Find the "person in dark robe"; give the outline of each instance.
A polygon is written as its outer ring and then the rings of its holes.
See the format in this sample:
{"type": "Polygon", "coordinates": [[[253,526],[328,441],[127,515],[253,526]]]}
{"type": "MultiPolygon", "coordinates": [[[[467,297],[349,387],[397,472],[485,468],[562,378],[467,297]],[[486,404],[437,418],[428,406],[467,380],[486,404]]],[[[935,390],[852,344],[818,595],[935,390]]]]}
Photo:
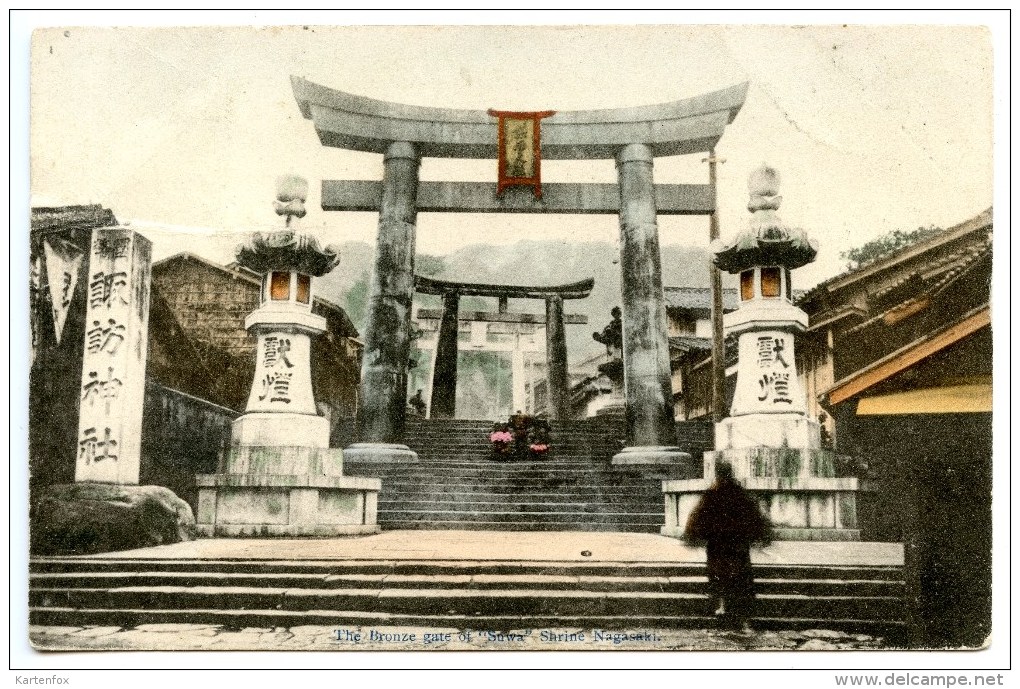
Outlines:
{"type": "Polygon", "coordinates": [[[408,400],[408,404],[414,411],[417,416],[424,417],[427,409],[427,406],[422,396],[422,390],[418,389],[414,396],[408,400]]]}
{"type": "Polygon", "coordinates": [[[530,415],[524,414],[520,409],[515,414],[510,417],[509,422],[514,439],[514,448],[515,454],[518,459],[523,459],[527,457],[529,451],[528,444],[528,436],[531,425],[532,419],[530,415]]]}
{"type": "Polygon", "coordinates": [[[686,525],[685,538],[690,545],[706,545],[708,576],[711,589],[719,604],[715,614],[728,626],[747,629],[748,620],[753,615],[754,593],[754,579],[750,559],[751,544],[766,545],[770,542],[771,524],[761,512],[757,503],[734,479],[732,466],[721,461],[716,467],[716,480],[692,512],[686,525]]]}

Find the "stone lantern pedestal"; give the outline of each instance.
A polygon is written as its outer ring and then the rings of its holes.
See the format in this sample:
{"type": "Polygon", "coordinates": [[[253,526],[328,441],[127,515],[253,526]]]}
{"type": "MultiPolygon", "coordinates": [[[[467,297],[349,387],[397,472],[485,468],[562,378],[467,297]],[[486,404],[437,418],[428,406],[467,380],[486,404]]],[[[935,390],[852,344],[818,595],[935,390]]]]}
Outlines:
{"type": "Polygon", "coordinates": [[[329,421],[317,414],[311,384],[310,357],[311,338],[327,331],[324,318],[312,313],[312,279],[335,267],[336,254],[320,249],[314,241],[287,231],[256,235],[251,243],[238,249],[237,263],[264,274],[261,304],[245,321],[245,327],[258,337],[256,370],[245,414],[233,422],[230,447],[221,460],[220,473],[198,476],[199,498],[197,525],[200,533],[211,536],[318,536],[377,533],[377,498],[381,485],[380,479],[343,476],[343,450],[329,447],[329,421]]]}
{"type": "Polygon", "coordinates": [[[715,480],[716,467],[721,461],[732,465],[734,478],[758,499],[774,526],[774,537],[781,540],[859,540],[856,510],[857,478],[836,476],[840,460],[833,452],[821,448],[820,424],[807,416],[806,400],[797,375],[794,352],[794,335],[807,329],[808,316],[791,302],[790,271],[814,260],[816,250],[802,231],[784,227],[775,212],[780,202],[777,172],[764,166],[750,176],[752,226],[729,245],[715,246],[715,263],[723,270],[740,274],[740,307],[723,318],[726,333],[738,336],[738,368],[736,388],[729,416],[715,425],[715,451],[705,453],[703,479],[664,481],[665,517],[664,535],[682,536],[691,511],[715,480]]]}

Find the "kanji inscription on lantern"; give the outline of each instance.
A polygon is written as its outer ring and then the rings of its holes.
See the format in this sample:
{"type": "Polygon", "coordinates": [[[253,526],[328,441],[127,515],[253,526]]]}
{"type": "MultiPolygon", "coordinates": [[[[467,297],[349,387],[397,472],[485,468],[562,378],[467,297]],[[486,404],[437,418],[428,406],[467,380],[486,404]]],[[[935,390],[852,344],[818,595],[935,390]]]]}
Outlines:
{"type": "Polygon", "coordinates": [[[757,359],[759,367],[775,364],[779,364],[784,368],[789,368],[790,364],[786,360],[784,353],[786,349],[784,342],[781,338],[771,336],[757,337],[757,359]]]}
{"type": "Polygon", "coordinates": [[[806,404],[800,382],[797,377],[794,353],[794,333],[779,330],[760,330],[756,332],[745,332],[739,338],[739,357],[740,367],[731,415],[762,413],[802,413],[806,404]]]}
{"type": "Polygon", "coordinates": [[[792,351],[792,342],[787,342],[790,334],[775,332],[757,334],[754,339],[754,351],[757,368],[757,401],[768,406],[779,405],[792,406],[794,402],[791,391],[791,379],[792,363],[790,355],[792,351]]]}
{"type": "Polygon", "coordinates": [[[789,373],[784,372],[782,373],[766,373],[761,375],[758,382],[761,390],[757,400],[762,401],[770,401],[773,403],[783,403],[791,405],[793,400],[790,396],[790,378],[789,373]]]}
{"type": "Polygon", "coordinates": [[[290,395],[290,386],[292,375],[290,372],[275,371],[267,373],[262,382],[262,393],[259,397],[259,401],[264,401],[268,397],[270,402],[282,402],[288,404],[291,402],[290,395]]]}
{"type": "Polygon", "coordinates": [[[273,336],[265,336],[264,359],[264,365],[270,368],[275,367],[278,362],[282,363],[285,367],[290,368],[294,365],[288,360],[287,355],[291,347],[290,339],[273,336]]]}
{"type": "Polygon", "coordinates": [[[133,231],[120,228],[106,228],[94,230],[88,269],[89,273],[79,414],[76,480],[137,485],[139,478],[141,429],[145,382],[151,254],[151,242],[133,231]]]}

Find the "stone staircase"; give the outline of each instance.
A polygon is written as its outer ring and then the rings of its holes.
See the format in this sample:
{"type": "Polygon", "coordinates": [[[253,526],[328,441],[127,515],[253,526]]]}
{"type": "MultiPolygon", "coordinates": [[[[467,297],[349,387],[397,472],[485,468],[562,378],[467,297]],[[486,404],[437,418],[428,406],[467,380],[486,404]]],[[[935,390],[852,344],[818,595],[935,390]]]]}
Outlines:
{"type": "MultiPolygon", "coordinates": [[[[694,628],[714,625],[704,563],[461,560],[313,560],[305,561],[109,558],[94,556],[33,558],[30,562],[30,623],[36,625],[114,625],[125,627],[156,623],[221,624],[232,628],[259,627],[392,625],[483,630],[515,630],[548,628],[613,629],[694,628]]],[[[759,592],[755,626],[765,629],[825,628],[877,635],[894,640],[903,633],[903,568],[887,566],[755,566],[759,592]]]]}
{"type": "Polygon", "coordinates": [[[493,460],[488,438],[493,422],[468,420],[412,420],[407,423],[405,441],[420,457],[416,464],[345,462],[345,475],[382,478],[378,517],[382,529],[434,529],[658,532],[664,521],[661,479],[677,477],[681,467],[672,472],[613,467],[610,462],[624,434],[622,424],[595,419],[552,423],[552,449],[544,460],[493,460]]]}

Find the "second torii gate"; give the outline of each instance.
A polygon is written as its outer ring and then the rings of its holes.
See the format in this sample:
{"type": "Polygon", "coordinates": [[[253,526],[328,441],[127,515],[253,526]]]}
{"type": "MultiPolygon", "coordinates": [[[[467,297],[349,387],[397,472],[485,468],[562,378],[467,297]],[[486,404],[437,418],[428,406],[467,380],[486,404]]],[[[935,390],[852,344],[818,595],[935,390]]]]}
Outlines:
{"type": "Polygon", "coordinates": [[[312,121],[320,141],[326,146],[383,154],[383,180],[322,180],[323,210],[379,212],[378,234],[362,372],[362,405],[359,415],[357,442],[346,450],[348,458],[381,461],[414,461],[417,456],[404,443],[417,212],[546,213],[619,214],[624,338],[623,354],[627,405],[627,447],[613,458],[615,464],[674,464],[688,458],[676,445],[657,222],[657,214],[712,215],[716,206],[715,184],[653,184],[654,157],[711,152],[743,105],[749,84],[745,83],[675,102],[617,109],[559,112],[541,120],[541,160],[616,159],[619,184],[575,183],[543,184],[541,200],[529,188],[511,187],[500,194],[495,182],[419,181],[421,157],[498,159],[497,120],[486,111],[444,109],[392,103],[354,95],[292,77],[293,92],[303,116],[312,121]]]}
{"type": "MultiPolygon", "coordinates": [[[[496,313],[474,314],[473,321],[483,324],[487,321],[511,323],[544,323],[546,330],[546,349],[551,418],[561,420],[569,417],[567,353],[565,327],[566,322],[583,324],[588,322],[585,316],[564,315],[563,300],[587,298],[595,284],[593,278],[558,286],[517,286],[445,281],[416,275],[415,286],[417,292],[443,296],[443,304],[434,362],[430,409],[430,418],[452,418],[455,414],[457,375],[459,296],[497,297],[499,306],[496,313]],[[530,314],[513,314],[508,312],[507,303],[511,299],[542,299],[545,303],[545,318],[536,318],[530,314]]],[[[512,368],[515,410],[523,407],[523,380],[524,376],[523,353],[518,345],[513,350],[512,368]]]]}

